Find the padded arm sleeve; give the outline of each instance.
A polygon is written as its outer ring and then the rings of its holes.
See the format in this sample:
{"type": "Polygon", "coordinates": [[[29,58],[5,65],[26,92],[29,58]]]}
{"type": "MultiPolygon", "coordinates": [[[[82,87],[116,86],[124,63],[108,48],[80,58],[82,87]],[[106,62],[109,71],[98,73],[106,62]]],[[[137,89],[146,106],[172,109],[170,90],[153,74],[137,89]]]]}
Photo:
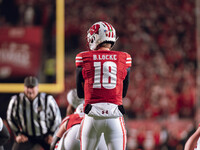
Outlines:
{"type": "Polygon", "coordinates": [[[76,72],[76,82],[77,94],[79,98],[84,98],[84,86],[83,88],[84,80],[82,74],[82,67],[77,67],[76,72]]]}
{"type": "Polygon", "coordinates": [[[131,67],[127,68],[127,74],[123,82],[123,90],[122,97],[124,98],[126,96],[128,88],[130,75],[130,68],[131,67]]]}

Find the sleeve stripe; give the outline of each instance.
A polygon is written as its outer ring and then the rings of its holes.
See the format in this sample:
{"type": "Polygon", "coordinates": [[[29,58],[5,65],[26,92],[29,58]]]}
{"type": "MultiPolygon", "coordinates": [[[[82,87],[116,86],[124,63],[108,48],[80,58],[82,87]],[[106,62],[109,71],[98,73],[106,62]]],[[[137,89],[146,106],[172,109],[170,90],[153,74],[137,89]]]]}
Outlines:
{"type": "Polygon", "coordinates": [[[76,63],[81,62],[83,62],[83,60],[76,60],[76,63]]]}
{"type": "Polygon", "coordinates": [[[126,60],[132,60],[132,58],[128,57],[130,58],[126,58],[126,60]]]}
{"type": "Polygon", "coordinates": [[[83,60],[82,57],[78,56],[76,56],[76,60],[75,61],[76,63],[80,63],[84,61],[83,60]]]}
{"type": "Polygon", "coordinates": [[[131,61],[127,61],[126,64],[131,64],[131,61]]]}
{"type": "Polygon", "coordinates": [[[76,57],[76,59],[82,59],[82,57],[76,57]]]}

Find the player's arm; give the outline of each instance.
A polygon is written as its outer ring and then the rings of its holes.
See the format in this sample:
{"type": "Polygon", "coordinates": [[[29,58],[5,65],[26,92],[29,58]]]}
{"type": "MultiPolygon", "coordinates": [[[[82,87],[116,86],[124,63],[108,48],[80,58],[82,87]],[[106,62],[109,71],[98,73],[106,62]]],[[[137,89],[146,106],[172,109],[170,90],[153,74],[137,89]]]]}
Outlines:
{"type": "Polygon", "coordinates": [[[67,111],[66,112],[67,116],[73,114],[75,112],[75,108],[70,104],[68,104],[67,111]]]}
{"type": "Polygon", "coordinates": [[[194,149],[197,144],[198,139],[200,136],[200,127],[198,127],[198,129],[190,136],[185,145],[184,150],[194,150],[194,149]]]}
{"type": "Polygon", "coordinates": [[[57,132],[55,137],[54,137],[50,147],[50,150],[54,150],[57,142],[61,139],[62,135],[65,133],[68,121],[67,119],[62,125],[61,123],[61,126],[59,128],[58,132],[57,132]]]}
{"type": "Polygon", "coordinates": [[[84,86],[84,80],[82,74],[82,67],[77,67],[76,70],[76,82],[77,94],[79,98],[84,98],[84,89],[83,84],[84,86]]]}
{"type": "Polygon", "coordinates": [[[18,97],[14,96],[13,96],[10,101],[8,106],[7,113],[7,120],[10,127],[15,134],[16,135],[18,135],[20,133],[20,129],[18,125],[18,120],[16,115],[17,113],[17,102],[16,98],[18,97]]]}
{"type": "Polygon", "coordinates": [[[128,88],[130,76],[130,68],[131,67],[127,68],[127,74],[123,82],[123,90],[122,97],[124,98],[126,96],[128,88]]]}

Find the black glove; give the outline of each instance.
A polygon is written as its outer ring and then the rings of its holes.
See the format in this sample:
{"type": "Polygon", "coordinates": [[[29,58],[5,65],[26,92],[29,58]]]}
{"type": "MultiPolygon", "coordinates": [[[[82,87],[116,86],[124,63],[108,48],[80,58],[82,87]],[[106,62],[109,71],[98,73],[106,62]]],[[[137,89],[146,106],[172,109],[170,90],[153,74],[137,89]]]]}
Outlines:
{"type": "Polygon", "coordinates": [[[56,136],[57,137],[54,137],[52,142],[50,146],[50,150],[54,150],[57,142],[61,139],[60,138],[56,136]]]}

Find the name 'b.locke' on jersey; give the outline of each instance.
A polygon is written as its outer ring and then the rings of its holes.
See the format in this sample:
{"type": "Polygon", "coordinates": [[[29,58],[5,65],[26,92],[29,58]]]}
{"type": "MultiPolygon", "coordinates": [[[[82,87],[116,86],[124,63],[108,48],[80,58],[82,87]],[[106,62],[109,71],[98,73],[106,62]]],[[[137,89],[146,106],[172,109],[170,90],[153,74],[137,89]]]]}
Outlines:
{"type": "Polygon", "coordinates": [[[95,51],[87,51],[79,53],[76,57],[76,67],[81,67],[82,69],[82,73],[84,81],[84,88],[85,104],[102,103],[100,102],[113,103],[118,105],[122,105],[122,97],[123,81],[125,78],[127,74],[127,68],[131,67],[132,61],[131,57],[128,53],[124,52],[117,51],[103,50],[99,50],[95,51]]]}

